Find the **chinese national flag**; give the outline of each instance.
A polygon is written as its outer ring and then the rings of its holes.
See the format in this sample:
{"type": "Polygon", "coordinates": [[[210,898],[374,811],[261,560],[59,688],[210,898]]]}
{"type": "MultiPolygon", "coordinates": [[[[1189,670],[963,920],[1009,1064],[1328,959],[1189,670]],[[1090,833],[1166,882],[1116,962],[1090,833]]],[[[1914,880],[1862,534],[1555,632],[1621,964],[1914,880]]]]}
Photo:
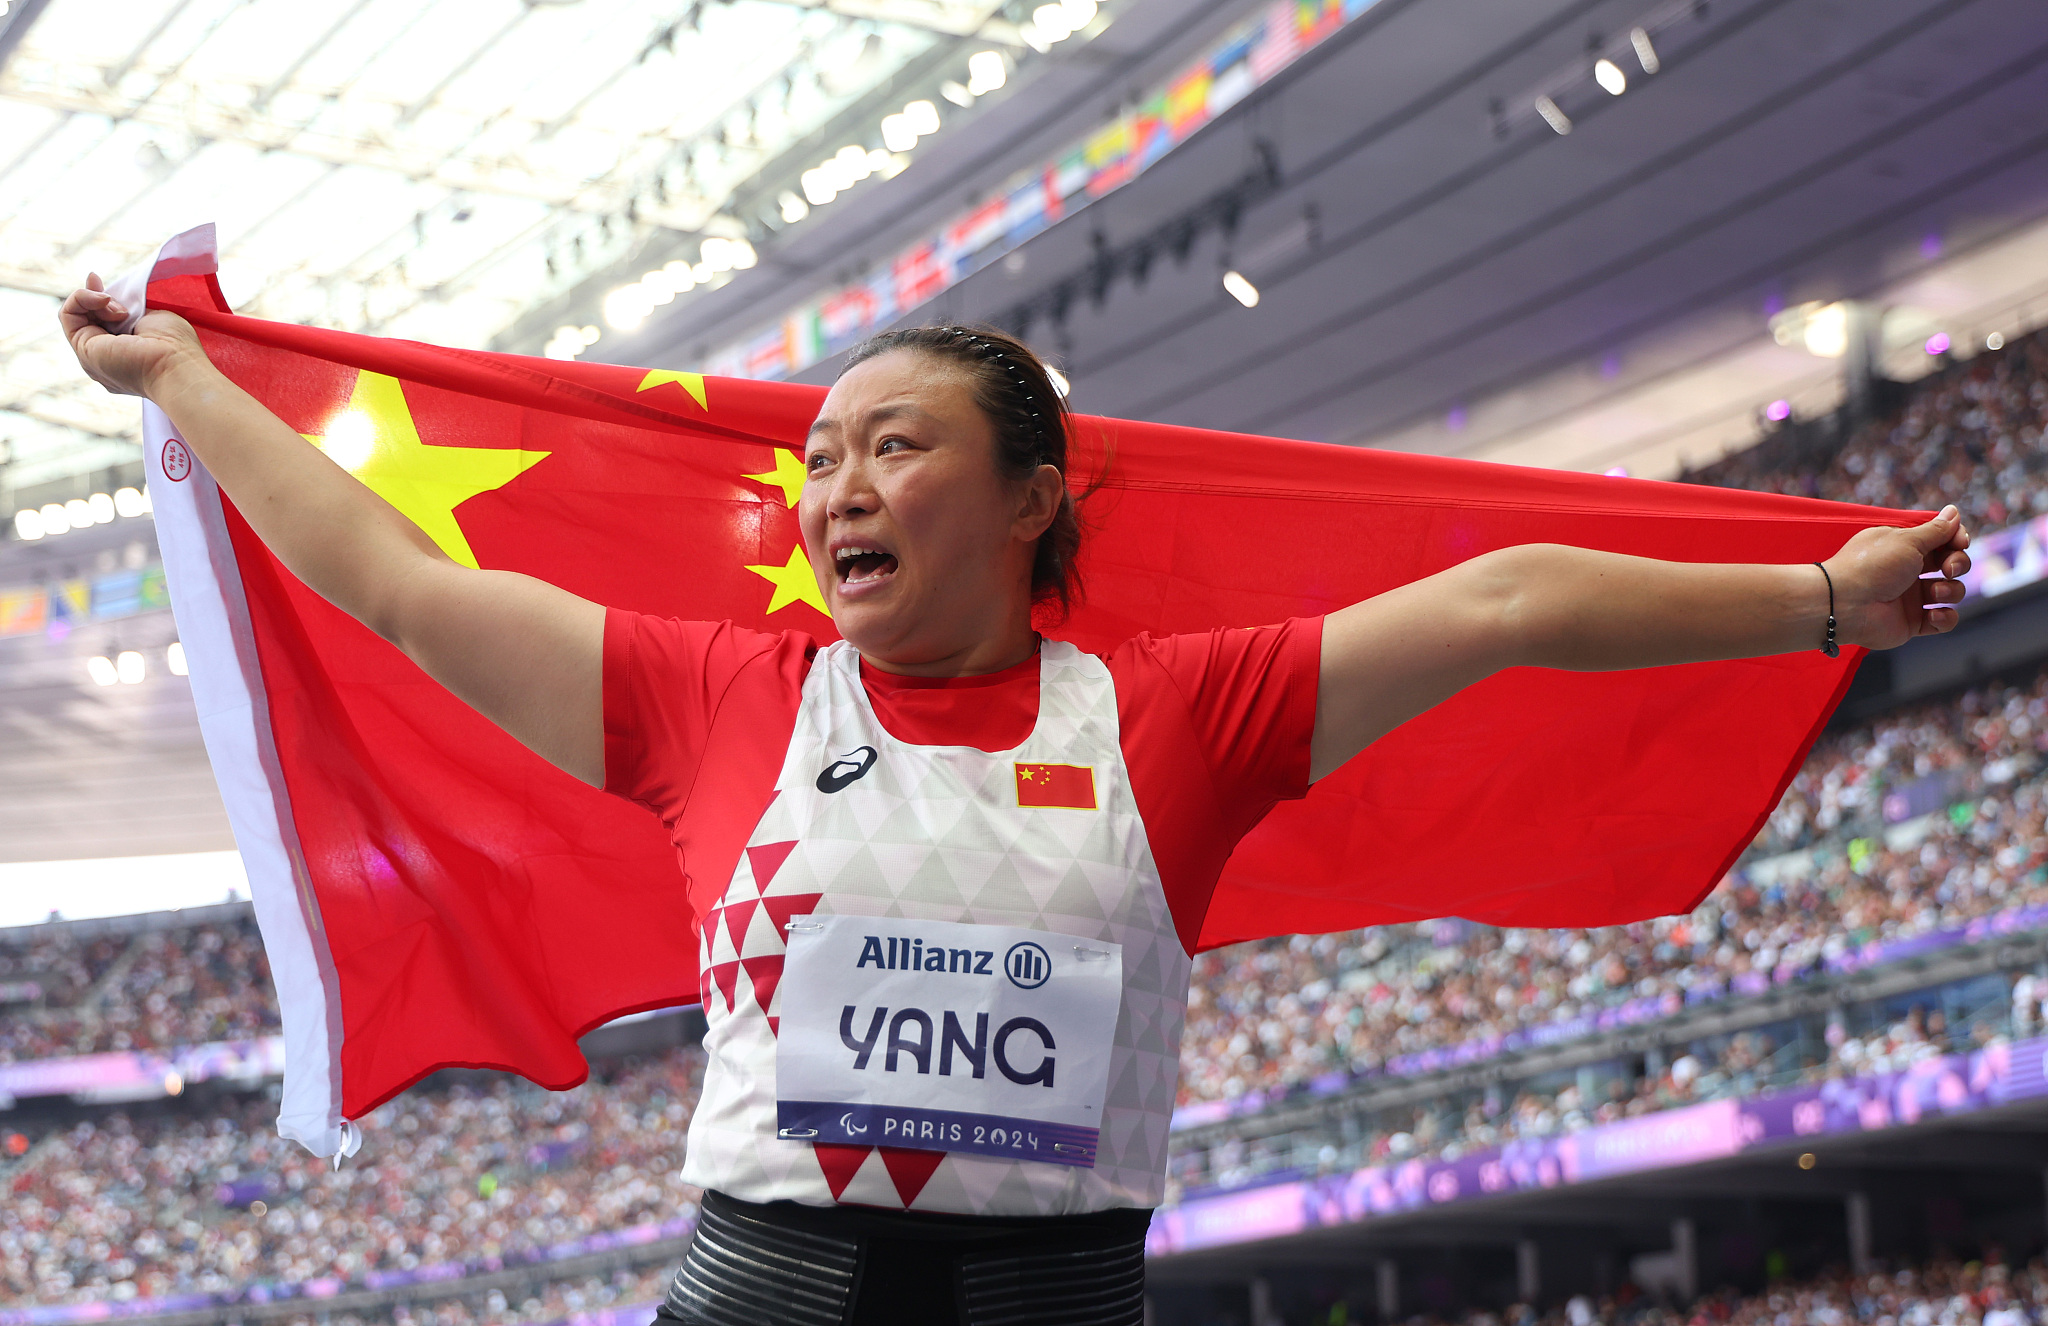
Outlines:
{"type": "MultiPolygon", "coordinates": [[[[345,1144],[342,1126],[440,1065],[500,1066],[561,1089],[586,1075],[576,1036],[626,1011],[696,1002],[697,921],[664,829],[641,809],[584,786],[526,751],[285,572],[152,411],[147,429],[159,528],[210,752],[250,871],[283,1005],[289,1069],[280,1128],[324,1154],[345,1144]]],[[[1521,669],[1497,676],[1395,731],[1298,802],[1278,807],[1232,857],[1201,930],[1202,945],[1448,915],[1518,925],[1604,925],[1691,908],[1755,834],[1851,678],[1860,650],[1832,661],[1818,653],[1597,675],[1521,669]]],[[[606,605],[833,638],[796,531],[800,444],[822,389],[453,350],[245,319],[229,312],[214,281],[210,234],[165,246],[147,299],[191,318],[220,368],[415,520],[459,561],[529,573],[606,605]]],[[[1087,503],[1086,601],[1057,633],[1097,652],[1130,638],[1319,615],[1505,545],[1548,540],[1677,560],[1803,562],[1830,555],[1859,526],[1919,517],[1783,497],[1081,418],[1077,478],[1109,461],[1103,489],[1087,503]]],[[[1088,769],[1020,765],[1020,805],[1092,806],[1088,769]]]]}
{"type": "Polygon", "coordinates": [[[1015,769],[1018,806],[1095,810],[1097,803],[1092,767],[1060,764],[1016,763],[1015,769]]]}

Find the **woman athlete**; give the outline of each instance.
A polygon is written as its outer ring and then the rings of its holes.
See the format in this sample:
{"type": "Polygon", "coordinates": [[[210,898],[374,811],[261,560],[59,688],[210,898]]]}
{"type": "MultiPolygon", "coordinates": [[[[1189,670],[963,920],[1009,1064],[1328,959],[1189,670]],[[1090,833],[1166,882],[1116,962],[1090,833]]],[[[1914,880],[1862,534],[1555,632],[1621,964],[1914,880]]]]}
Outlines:
{"type": "Polygon", "coordinates": [[[1315,620],[1130,642],[1102,658],[1034,633],[1033,606],[1069,600],[1081,534],[1067,480],[1068,417],[1041,364],[1022,344],[992,331],[945,327],[886,333],[852,353],[805,442],[800,529],[841,643],[613,611],[521,574],[467,568],[211,366],[189,324],[154,311],[128,336],[106,330],[127,317],[93,279],[63,305],[61,323],[85,371],[110,390],[147,396],[165,411],[256,532],[292,572],[548,761],[661,814],[696,880],[729,881],[700,923],[709,1064],[683,1174],[706,1191],[697,1232],[659,1318],[690,1323],[1139,1323],[1144,1232],[1162,1193],[1192,939],[1228,852],[1276,800],[1297,796],[1396,726],[1504,667],[1622,670],[1855,644],[1880,649],[1955,626],[1970,538],[1953,506],[1916,528],[1865,528],[1822,565],[1687,565],[1544,544],[1501,549],[1315,620]]]}

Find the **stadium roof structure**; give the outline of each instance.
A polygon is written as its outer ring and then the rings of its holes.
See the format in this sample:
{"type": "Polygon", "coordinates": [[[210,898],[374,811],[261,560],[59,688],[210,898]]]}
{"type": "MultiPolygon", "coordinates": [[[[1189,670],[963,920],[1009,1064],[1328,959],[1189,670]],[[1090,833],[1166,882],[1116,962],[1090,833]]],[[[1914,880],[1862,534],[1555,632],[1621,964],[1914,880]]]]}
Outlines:
{"type": "Polygon", "coordinates": [[[735,213],[748,188],[854,128],[869,135],[891,88],[960,67],[986,48],[1008,60],[1033,54],[990,0],[125,0],[0,1],[0,439],[0,495],[122,465],[137,454],[136,410],[81,379],[53,330],[54,303],[90,270],[121,272],[191,223],[219,222],[224,283],[236,305],[261,317],[480,347],[526,311],[653,238],[742,240],[760,233],[759,215],[735,213]]]}
{"type": "MultiPolygon", "coordinates": [[[[1759,412],[1777,396],[1808,416],[1837,403],[1840,366],[1771,340],[1770,314],[1808,301],[1909,299],[1948,330],[1957,349],[1995,329],[2009,336],[2048,315],[2043,157],[2048,91],[2037,11],[2025,0],[1882,0],[1829,8],[1772,0],[1385,0],[1341,6],[1345,22],[1127,185],[1081,197],[1064,220],[991,261],[979,253],[907,319],[992,320],[1062,357],[1078,407],[1096,413],[1302,438],[1660,477],[1756,438],[1759,412]],[[1231,201],[1224,193],[1271,162],[1271,186],[1231,201]],[[1219,279],[1235,269],[1260,297],[1246,309],[1219,279]]],[[[630,339],[608,339],[596,354],[632,362],[710,363],[763,337],[834,336],[835,299],[949,230],[988,198],[1121,122],[1143,134],[1149,97],[1202,49],[1185,46],[1126,78],[1128,100],[1077,100],[1065,125],[1027,145],[995,133],[936,147],[892,196],[777,238],[747,281],[664,308],[630,339]]],[[[797,375],[828,381],[838,360],[828,355],[797,375]]],[[[1912,374],[1924,332],[1892,368],[1912,374]]]]}

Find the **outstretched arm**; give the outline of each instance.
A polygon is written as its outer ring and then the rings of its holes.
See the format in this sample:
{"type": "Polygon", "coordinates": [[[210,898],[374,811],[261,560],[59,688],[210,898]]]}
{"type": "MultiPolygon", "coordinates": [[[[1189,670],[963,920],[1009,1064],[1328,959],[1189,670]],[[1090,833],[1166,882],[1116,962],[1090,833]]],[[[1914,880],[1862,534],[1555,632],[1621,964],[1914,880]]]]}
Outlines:
{"type": "Polygon", "coordinates": [[[268,548],[309,587],[392,643],[439,682],[541,756],[590,785],[602,786],[604,772],[601,697],[604,608],[527,575],[467,568],[449,559],[423,531],[213,368],[190,325],[171,313],[148,312],[133,335],[111,335],[105,327],[127,317],[92,280],[66,302],[59,319],[86,373],[112,391],[147,396],[163,410],[268,548]]]}
{"type": "MultiPolygon", "coordinates": [[[[1499,550],[1329,615],[1325,620],[1310,776],[1323,778],[1391,729],[1499,670],[1517,666],[1604,671],[1795,652],[1822,646],[1829,601],[1828,582],[1814,566],[1676,563],[1557,545],[1535,544],[1499,550]]],[[[1872,528],[1859,531],[1825,565],[1833,584],[1839,644],[1881,649],[1955,627],[1970,538],[1955,507],[1914,529],[1872,528]]]]}

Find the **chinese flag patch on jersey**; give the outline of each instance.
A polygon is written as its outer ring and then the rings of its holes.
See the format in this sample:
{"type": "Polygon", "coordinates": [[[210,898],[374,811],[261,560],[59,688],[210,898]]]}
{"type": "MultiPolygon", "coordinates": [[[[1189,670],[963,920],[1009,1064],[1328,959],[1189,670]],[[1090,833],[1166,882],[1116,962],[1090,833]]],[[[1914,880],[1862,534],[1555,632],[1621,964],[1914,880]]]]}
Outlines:
{"type": "Polygon", "coordinates": [[[1016,763],[1015,768],[1018,807],[1097,809],[1092,767],[1060,764],[1016,763]]]}

